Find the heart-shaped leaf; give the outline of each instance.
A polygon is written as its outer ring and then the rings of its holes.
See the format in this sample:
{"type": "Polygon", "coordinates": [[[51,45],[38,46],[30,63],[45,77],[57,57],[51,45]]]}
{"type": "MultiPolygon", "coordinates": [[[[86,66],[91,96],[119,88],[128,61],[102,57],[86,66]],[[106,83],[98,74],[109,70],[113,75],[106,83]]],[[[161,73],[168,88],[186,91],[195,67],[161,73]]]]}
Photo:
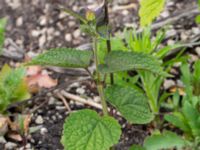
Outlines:
{"type": "Polygon", "coordinates": [[[108,150],[112,145],[117,144],[121,134],[121,128],[117,121],[113,118],[108,116],[100,117],[95,111],[89,110],[85,109],[87,110],[82,110],[71,114],[66,120],[65,124],[64,125],[62,140],[61,141],[64,146],[65,150],[108,150]]]}
{"type": "Polygon", "coordinates": [[[144,124],[148,123],[153,120],[153,115],[150,111],[150,109],[148,105],[148,101],[144,94],[135,89],[130,87],[125,87],[116,85],[112,85],[114,86],[109,87],[105,90],[106,100],[116,107],[118,111],[122,114],[122,116],[126,118],[129,122],[137,124],[144,124]]]}

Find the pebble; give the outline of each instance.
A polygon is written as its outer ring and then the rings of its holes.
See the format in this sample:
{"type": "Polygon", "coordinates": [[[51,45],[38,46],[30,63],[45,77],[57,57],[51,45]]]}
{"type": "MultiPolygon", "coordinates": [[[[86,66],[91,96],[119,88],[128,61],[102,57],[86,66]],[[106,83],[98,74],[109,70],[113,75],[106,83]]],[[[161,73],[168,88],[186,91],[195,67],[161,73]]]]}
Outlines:
{"type": "Polygon", "coordinates": [[[43,117],[39,115],[39,117],[38,115],[35,121],[36,124],[43,124],[44,122],[43,118],[41,118],[43,117]]]}
{"type": "Polygon", "coordinates": [[[46,37],[47,36],[43,35],[39,38],[39,47],[42,48],[43,48],[43,47],[46,42],[46,37]]]}
{"type": "Polygon", "coordinates": [[[20,17],[18,17],[16,21],[16,25],[19,26],[21,26],[23,24],[23,20],[22,16],[20,17]]]}
{"type": "Polygon", "coordinates": [[[5,149],[8,150],[12,150],[16,148],[17,146],[17,144],[10,142],[9,142],[5,144],[5,149]]]}
{"type": "Polygon", "coordinates": [[[80,37],[81,33],[80,29],[78,29],[74,31],[73,34],[74,38],[76,38],[80,37]]]}
{"type": "Polygon", "coordinates": [[[195,51],[198,55],[200,58],[200,47],[196,47],[195,50],[195,51]]]}
{"type": "Polygon", "coordinates": [[[85,89],[81,88],[77,88],[76,91],[77,94],[83,95],[85,93],[85,89]]]}
{"type": "Polygon", "coordinates": [[[50,97],[48,103],[48,105],[52,105],[55,104],[56,100],[54,97],[50,97]]]}
{"type": "Polygon", "coordinates": [[[5,144],[7,142],[4,137],[5,136],[0,136],[0,142],[1,144],[5,144]]]}
{"type": "Polygon", "coordinates": [[[65,110],[67,108],[64,106],[56,106],[56,109],[59,110],[65,110]]]}
{"type": "Polygon", "coordinates": [[[39,24],[42,26],[46,25],[47,23],[47,17],[45,16],[41,16],[39,20],[39,24]]]}
{"type": "Polygon", "coordinates": [[[168,45],[174,45],[175,43],[175,41],[171,39],[170,38],[167,42],[168,45]]]}
{"type": "Polygon", "coordinates": [[[72,41],[72,35],[70,33],[66,33],[68,34],[65,34],[65,40],[68,42],[72,41]]]}
{"type": "Polygon", "coordinates": [[[47,128],[41,128],[40,130],[40,134],[43,135],[44,135],[48,132],[47,128]]]}
{"type": "Polygon", "coordinates": [[[192,29],[192,33],[196,35],[200,34],[200,29],[197,27],[193,27],[192,29]]]}
{"type": "Polygon", "coordinates": [[[168,89],[173,86],[175,86],[175,82],[172,80],[165,80],[164,83],[164,89],[168,89]]]}

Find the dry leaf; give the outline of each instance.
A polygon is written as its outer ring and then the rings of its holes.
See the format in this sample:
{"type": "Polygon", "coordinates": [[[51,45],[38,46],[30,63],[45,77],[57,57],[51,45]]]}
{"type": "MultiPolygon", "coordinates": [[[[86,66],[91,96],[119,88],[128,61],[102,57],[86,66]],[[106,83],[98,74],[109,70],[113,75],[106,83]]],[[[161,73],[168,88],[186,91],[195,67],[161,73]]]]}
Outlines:
{"type": "Polygon", "coordinates": [[[169,91],[172,93],[175,93],[177,90],[181,96],[184,96],[186,94],[184,88],[180,87],[173,86],[175,87],[171,87],[169,91]]]}
{"type": "Polygon", "coordinates": [[[57,80],[52,79],[49,75],[45,74],[46,75],[38,74],[30,77],[27,77],[27,82],[29,87],[37,85],[35,86],[37,86],[41,88],[49,88],[53,87],[57,85],[57,80]]]}
{"type": "Polygon", "coordinates": [[[25,115],[23,125],[24,123],[24,131],[25,135],[28,135],[30,122],[31,122],[31,115],[29,114],[30,115],[25,115]]]}
{"type": "Polygon", "coordinates": [[[31,66],[27,68],[26,74],[27,76],[31,76],[39,74],[42,70],[43,69],[39,66],[31,66]]]}
{"type": "Polygon", "coordinates": [[[8,118],[3,116],[0,116],[0,136],[2,136],[6,134],[8,130],[8,118]]]}
{"type": "Polygon", "coordinates": [[[23,140],[20,134],[14,133],[10,133],[8,134],[8,138],[9,138],[15,141],[20,142],[23,140]]]}

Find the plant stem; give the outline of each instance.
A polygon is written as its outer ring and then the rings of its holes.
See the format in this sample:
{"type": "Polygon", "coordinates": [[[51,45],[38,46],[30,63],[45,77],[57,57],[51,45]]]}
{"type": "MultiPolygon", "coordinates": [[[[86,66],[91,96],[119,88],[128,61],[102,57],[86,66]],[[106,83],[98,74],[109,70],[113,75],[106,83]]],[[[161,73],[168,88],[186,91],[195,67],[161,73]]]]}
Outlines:
{"type": "Polygon", "coordinates": [[[94,59],[96,67],[97,79],[97,87],[101,101],[102,106],[104,115],[108,115],[108,109],[104,94],[103,85],[103,83],[101,81],[101,77],[99,72],[98,69],[99,62],[98,58],[97,49],[98,51],[97,46],[97,41],[98,43],[97,38],[98,37],[94,37],[93,40],[93,44],[94,44],[93,48],[94,54],[94,59]]]}
{"type": "MultiPolygon", "coordinates": [[[[105,3],[105,18],[107,26],[107,31],[108,29],[107,34],[107,38],[106,42],[107,46],[107,52],[110,53],[112,49],[111,50],[111,46],[110,35],[108,27],[109,29],[109,20],[108,5],[108,0],[106,0],[105,3]]],[[[110,73],[110,80],[112,86],[114,83],[114,74],[112,73],[110,73]]]]}

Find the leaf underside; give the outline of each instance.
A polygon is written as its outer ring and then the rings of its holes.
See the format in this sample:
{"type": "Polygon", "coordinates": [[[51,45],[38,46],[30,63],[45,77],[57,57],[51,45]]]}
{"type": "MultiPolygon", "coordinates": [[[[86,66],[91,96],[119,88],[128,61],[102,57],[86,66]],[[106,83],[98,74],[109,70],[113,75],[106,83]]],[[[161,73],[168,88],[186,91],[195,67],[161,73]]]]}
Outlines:
{"type": "Polygon", "coordinates": [[[89,66],[92,56],[92,52],[90,51],[84,51],[68,48],[59,48],[55,49],[52,49],[40,55],[35,58],[31,59],[33,60],[26,65],[35,65],[50,66],[67,67],[80,68],[84,68],[88,66],[89,66]]]}
{"type": "Polygon", "coordinates": [[[115,85],[109,87],[105,90],[106,100],[116,107],[118,111],[122,114],[122,116],[128,120],[129,122],[137,124],[144,124],[148,123],[153,120],[153,115],[150,111],[150,107],[149,109],[147,98],[140,92],[130,87],[126,87],[115,85]]]}
{"type": "Polygon", "coordinates": [[[65,148],[65,150],[108,150],[112,145],[117,144],[121,134],[121,128],[117,121],[113,118],[108,116],[100,117],[95,111],[89,110],[85,109],[87,110],[82,110],[75,113],[73,113],[67,118],[63,128],[63,135],[61,141],[65,148]]]}
{"type": "Polygon", "coordinates": [[[150,55],[142,53],[134,52],[113,51],[112,51],[105,57],[105,64],[99,66],[99,71],[104,74],[106,73],[110,73],[123,71],[132,70],[145,70],[150,71],[157,74],[162,75],[166,75],[166,73],[162,70],[160,62],[157,59],[150,55]]]}

